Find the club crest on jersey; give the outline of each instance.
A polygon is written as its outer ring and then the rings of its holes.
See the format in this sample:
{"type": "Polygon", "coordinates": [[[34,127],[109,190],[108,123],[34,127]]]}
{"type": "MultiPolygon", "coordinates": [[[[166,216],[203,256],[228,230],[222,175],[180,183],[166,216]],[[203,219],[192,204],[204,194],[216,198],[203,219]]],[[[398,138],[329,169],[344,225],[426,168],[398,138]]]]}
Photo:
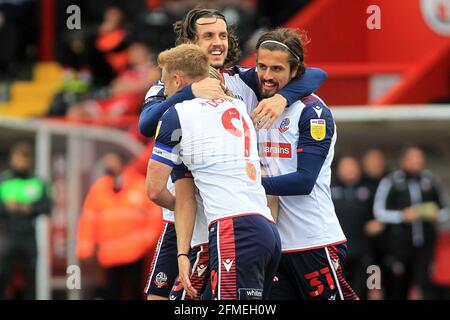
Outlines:
{"type": "Polygon", "coordinates": [[[167,275],[163,272],[159,272],[156,276],[156,277],[154,281],[155,285],[159,288],[161,288],[167,285],[167,275]]]}
{"type": "Polygon", "coordinates": [[[256,181],[257,176],[257,172],[255,167],[252,163],[248,162],[246,164],[246,174],[249,179],[253,181],[256,181]]]}
{"type": "Polygon", "coordinates": [[[326,123],[325,119],[311,119],[310,122],[310,133],[312,138],[317,141],[321,141],[325,139],[326,133],[326,123]]]}
{"type": "Polygon", "coordinates": [[[287,131],[288,130],[289,130],[290,119],[289,118],[285,118],[281,123],[279,128],[278,128],[281,133],[283,133],[287,131]]]}

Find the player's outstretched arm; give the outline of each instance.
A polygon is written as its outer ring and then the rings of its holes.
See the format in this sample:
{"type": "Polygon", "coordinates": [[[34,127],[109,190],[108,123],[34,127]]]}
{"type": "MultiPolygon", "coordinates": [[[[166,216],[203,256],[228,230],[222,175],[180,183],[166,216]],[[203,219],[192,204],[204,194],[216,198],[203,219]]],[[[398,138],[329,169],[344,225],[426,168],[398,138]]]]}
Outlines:
{"type": "Polygon", "coordinates": [[[172,106],[185,100],[189,100],[195,98],[192,92],[191,85],[184,88],[171,97],[165,100],[164,93],[164,87],[159,84],[159,90],[154,90],[154,95],[148,94],[144,103],[142,111],[139,118],[139,129],[142,135],[148,137],[152,137],[155,135],[157,126],[159,121],[164,113],[172,106]]]}
{"type": "Polygon", "coordinates": [[[317,90],[327,78],[327,74],[323,70],[316,68],[307,68],[304,75],[298,79],[291,80],[288,84],[272,97],[261,100],[256,108],[252,113],[251,116],[257,130],[262,128],[269,129],[272,125],[281,115],[284,111],[286,107],[302,98],[311,94],[317,90]]]}
{"type": "Polygon", "coordinates": [[[190,261],[188,256],[195,222],[196,210],[195,188],[193,179],[189,178],[175,180],[175,192],[177,196],[175,208],[175,226],[177,238],[178,265],[179,269],[179,276],[185,290],[191,297],[195,297],[197,295],[197,291],[193,287],[190,281],[191,269],[190,261]]]}
{"type": "MultiPolygon", "coordinates": [[[[298,100],[313,93],[320,87],[327,78],[327,73],[321,69],[317,68],[306,68],[304,75],[301,78],[292,80],[274,96],[266,99],[262,99],[251,115],[254,123],[257,129],[264,128],[269,129],[273,123],[283,112],[286,107],[298,100]]],[[[259,98],[259,83],[256,68],[243,68],[236,66],[231,69],[232,72],[238,73],[240,77],[256,94],[259,98]]]]}
{"type": "Polygon", "coordinates": [[[287,101],[287,105],[290,105],[302,98],[311,94],[318,90],[327,78],[328,77],[327,73],[323,70],[319,68],[306,68],[305,73],[298,79],[294,79],[289,82],[285,87],[277,92],[284,97],[287,101]]]}
{"type": "MultiPolygon", "coordinates": [[[[149,137],[153,137],[156,132],[156,128],[159,121],[163,114],[172,106],[178,103],[196,98],[215,99],[227,96],[224,93],[219,80],[208,78],[204,79],[187,86],[180,90],[168,99],[164,99],[164,87],[159,84],[159,91],[155,89],[153,93],[155,95],[147,94],[147,96],[139,120],[139,129],[142,135],[149,137]]],[[[149,93],[153,90],[150,88],[149,93]]]]}

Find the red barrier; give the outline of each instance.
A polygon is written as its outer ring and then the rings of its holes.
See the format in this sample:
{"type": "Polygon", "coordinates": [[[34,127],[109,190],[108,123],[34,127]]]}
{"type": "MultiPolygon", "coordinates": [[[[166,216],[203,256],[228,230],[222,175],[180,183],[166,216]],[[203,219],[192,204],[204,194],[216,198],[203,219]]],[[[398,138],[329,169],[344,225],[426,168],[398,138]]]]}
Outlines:
{"type": "MultiPolygon", "coordinates": [[[[450,94],[450,82],[448,61],[450,61],[450,55],[448,47],[450,43],[450,7],[445,0],[432,1],[414,0],[343,0],[339,1],[327,0],[316,0],[286,23],[286,27],[297,28],[306,30],[311,40],[306,47],[306,65],[321,67],[329,73],[329,79],[318,92],[330,105],[355,104],[380,104],[427,103],[450,94]],[[400,81],[395,84],[381,97],[373,101],[369,100],[371,87],[370,82],[374,75],[400,75],[400,81]],[[369,30],[367,20],[374,13],[367,8],[375,4],[380,10],[380,29],[369,30]]],[[[242,64],[246,66],[255,66],[255,56],[252,55],[243,60],[242,64]]]]}

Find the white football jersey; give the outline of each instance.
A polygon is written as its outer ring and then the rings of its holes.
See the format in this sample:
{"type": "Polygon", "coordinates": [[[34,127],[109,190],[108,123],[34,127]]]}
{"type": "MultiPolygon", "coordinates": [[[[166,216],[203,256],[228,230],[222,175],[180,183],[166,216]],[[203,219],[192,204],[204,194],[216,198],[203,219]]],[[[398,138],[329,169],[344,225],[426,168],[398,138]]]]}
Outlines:
{"type": "Polygon", "coordinates": [[[166,112],[162,118],[152,158],[170,165],[174,166],[183,162],[193,175],[195,184],[199,190],[203,202],[208,224],[223,218],[252,214],[259,214],[273,222],[267,203],[264,190],[261,184],[260,166],[257,148],[256,133],[250,118],[247,114],[245,103],[237,99],[226,100],[222,99],[215,100],[195,99],[177,104],[166,112]],[[181,141],[178,145],[179,138],[181,134],[181,141]]]}
{"type": "Polygon", "coordinates": [[[277,176],[291,173],[297,171],[297,152],[314,152],[309,149],[311,145],[318,144],[325,140],[326,132],[332,132],[331,143],[324,153],[325,160],[311,193],[307,195],[287,196],[279,196],[280,203],[277,224],[281,239],[283,252],[307,250],[344,242],[346,239],[335,213],[330,191],[331,165],[334,154],[334,147],[336,140],[336,128],[330,111],[319,97],[311,95],[293,104],[286,109],[280,118],[276,120],[269,130],[259,130],[258,135],[259,148],[262,163],[269,176],[277,176]]]}
{"type": "MultiPolygon", "coordinates": [[[[174,212],[168,209],[163,207],[162,209],[163,215],[163,220],[170,223],[174,223],[174,212]]],[[[171,193],[175,195],[175,189],[174,184],[173,184],[171,179],[169,177],[166,187],[171,193]]]]}
{"type": "Polygon", "coordinates": [[[245,71],[249,70],[236,66],[229,69],[225,69],[222,73],[226,87],[233,93],[234,97],[244,102],[246,106],[247,112],[250,115],[254,108],[258,105],[258,101],[257,97],[255,93],[244,81],[241,77],[239,71],[245,71]]]}

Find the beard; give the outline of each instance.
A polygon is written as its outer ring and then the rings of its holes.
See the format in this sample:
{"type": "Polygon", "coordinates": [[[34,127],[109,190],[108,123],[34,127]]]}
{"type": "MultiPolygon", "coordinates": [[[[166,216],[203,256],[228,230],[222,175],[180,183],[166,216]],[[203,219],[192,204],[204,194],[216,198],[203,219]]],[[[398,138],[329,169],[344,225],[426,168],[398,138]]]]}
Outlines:
{"type": "Polygon", "coordinates": [[[259,91],[261,97],[264,98],[269,98],[273,96],[278,91],[279,83],[274,81],[272,81],[260,80],[259,91]],[[269,92],[264,90],[263,88],[264,84],[274,85],[272,89],[269,92]]]}

